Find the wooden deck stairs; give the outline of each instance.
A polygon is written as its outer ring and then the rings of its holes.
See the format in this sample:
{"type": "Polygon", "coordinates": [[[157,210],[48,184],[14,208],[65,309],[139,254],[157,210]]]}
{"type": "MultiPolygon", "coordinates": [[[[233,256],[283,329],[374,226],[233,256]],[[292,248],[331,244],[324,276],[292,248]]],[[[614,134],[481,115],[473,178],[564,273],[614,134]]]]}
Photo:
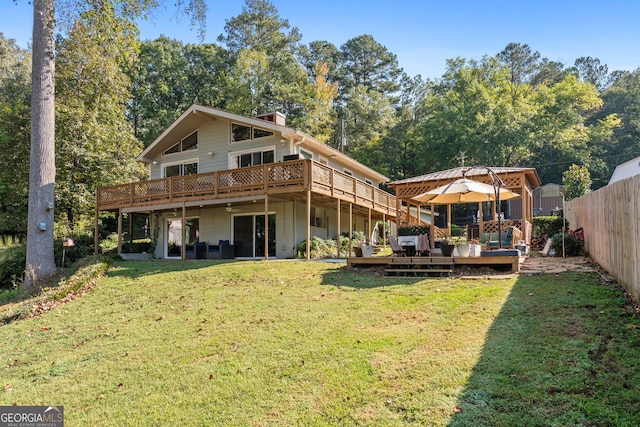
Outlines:
{"type": "Polygon", "coordinates": [[[453,257],[394,257],[389,259],[385,269],[385,277],[447,277],[452,273],[455,263],[453,257]]]}

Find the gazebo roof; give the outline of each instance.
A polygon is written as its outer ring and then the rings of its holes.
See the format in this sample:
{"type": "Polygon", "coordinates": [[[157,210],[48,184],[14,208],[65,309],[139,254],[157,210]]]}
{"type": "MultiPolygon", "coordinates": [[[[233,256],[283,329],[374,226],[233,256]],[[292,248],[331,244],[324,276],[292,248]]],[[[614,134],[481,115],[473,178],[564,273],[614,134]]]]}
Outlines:
{"type": "MultiPolygon", "coordinates": [[[[462,178],[465,171],[465,176],[471,179],[475,176],[486,176],[488,173],[485,167],[460,167],[414,177],[392,182],[387,185],[391,186],[442,180],[452,180],[462,178]]],[[[542,184],[535,168],[501,167],[490,167],[497,175],[524,172],[528,179],[532,187],[538,187],[542,184]]]]}

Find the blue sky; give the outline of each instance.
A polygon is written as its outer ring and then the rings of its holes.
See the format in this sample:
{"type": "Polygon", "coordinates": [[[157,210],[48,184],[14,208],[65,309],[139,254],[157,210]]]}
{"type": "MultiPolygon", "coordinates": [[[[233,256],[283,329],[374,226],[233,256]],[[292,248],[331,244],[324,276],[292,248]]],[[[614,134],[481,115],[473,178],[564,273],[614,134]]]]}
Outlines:
{"type": "MultiPolygon", "coordinates": [[[[516,0],[465,0],[419,1],[397,0],[393,1],[369,0],[326,0],[319,2],[299,0],[271,0],[282,18],[288,19],[291,26],[298,27],[305,43],[317,40],[327,40],[339,46],[355,36],[369,34],[398,56],[399,63],[409,75],[421,74],[425,78],[436,78],[441,76],[446,66],[446,59],[459,57],[479,59],[484,55],[495,55],[511,42],[525,43],[548,59],[570,65],[580,56],[598,57],[611,70],[634,70],[640,66],[640,1],[632,0],[555,0],[522,1],[516,0]]],[[[141,34],[143,39],[152,39],[161,34],[187,42],[198,43],[196,31],[189,29],[189,20],[176,14],[172,0],[163,0],[165,6],[155,12],[151,20],[141,24],[141,34]]],[[[32,13],[29,1],[0,0],[0,31],[6,37],[15,39],[21,47],[27,47],[30,41],[32,13]]],[[[224,29],[225,21],[241,13],[245,0],[207,0],[209,4],[206,42],[215,42],[224,29]]]]}

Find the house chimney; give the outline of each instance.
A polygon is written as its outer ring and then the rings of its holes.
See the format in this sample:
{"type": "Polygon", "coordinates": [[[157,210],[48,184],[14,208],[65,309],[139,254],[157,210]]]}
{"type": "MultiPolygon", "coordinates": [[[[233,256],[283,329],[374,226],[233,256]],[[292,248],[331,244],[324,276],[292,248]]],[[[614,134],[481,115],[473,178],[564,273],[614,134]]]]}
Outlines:
{"type": "Polygon", "coordinates": [[[277,112],[271,112],[273,113],[269,113],[258,115],[255,118],[283,126],[286,126],[286,117],[283,113],[277,112]]]}

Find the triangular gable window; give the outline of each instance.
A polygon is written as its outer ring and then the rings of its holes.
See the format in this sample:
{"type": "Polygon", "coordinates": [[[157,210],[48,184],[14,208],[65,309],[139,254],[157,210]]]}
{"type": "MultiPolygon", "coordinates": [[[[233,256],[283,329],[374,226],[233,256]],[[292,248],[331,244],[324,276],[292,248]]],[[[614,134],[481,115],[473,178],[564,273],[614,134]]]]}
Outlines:
{"type": "Polygon", "coordinates": [[[198,149],[198,133],[199,132],[195,131],[185,138],[179,142],[163,152],[163,155],[171,154],[176,153],[198,149]]]}
{"type": "Polygon", "coordinates": [[[182,150],[180,150],[181,142],[179,142],[167,150],[162,153],[164,154],[169,154],[178,153],[182,150]]]}

